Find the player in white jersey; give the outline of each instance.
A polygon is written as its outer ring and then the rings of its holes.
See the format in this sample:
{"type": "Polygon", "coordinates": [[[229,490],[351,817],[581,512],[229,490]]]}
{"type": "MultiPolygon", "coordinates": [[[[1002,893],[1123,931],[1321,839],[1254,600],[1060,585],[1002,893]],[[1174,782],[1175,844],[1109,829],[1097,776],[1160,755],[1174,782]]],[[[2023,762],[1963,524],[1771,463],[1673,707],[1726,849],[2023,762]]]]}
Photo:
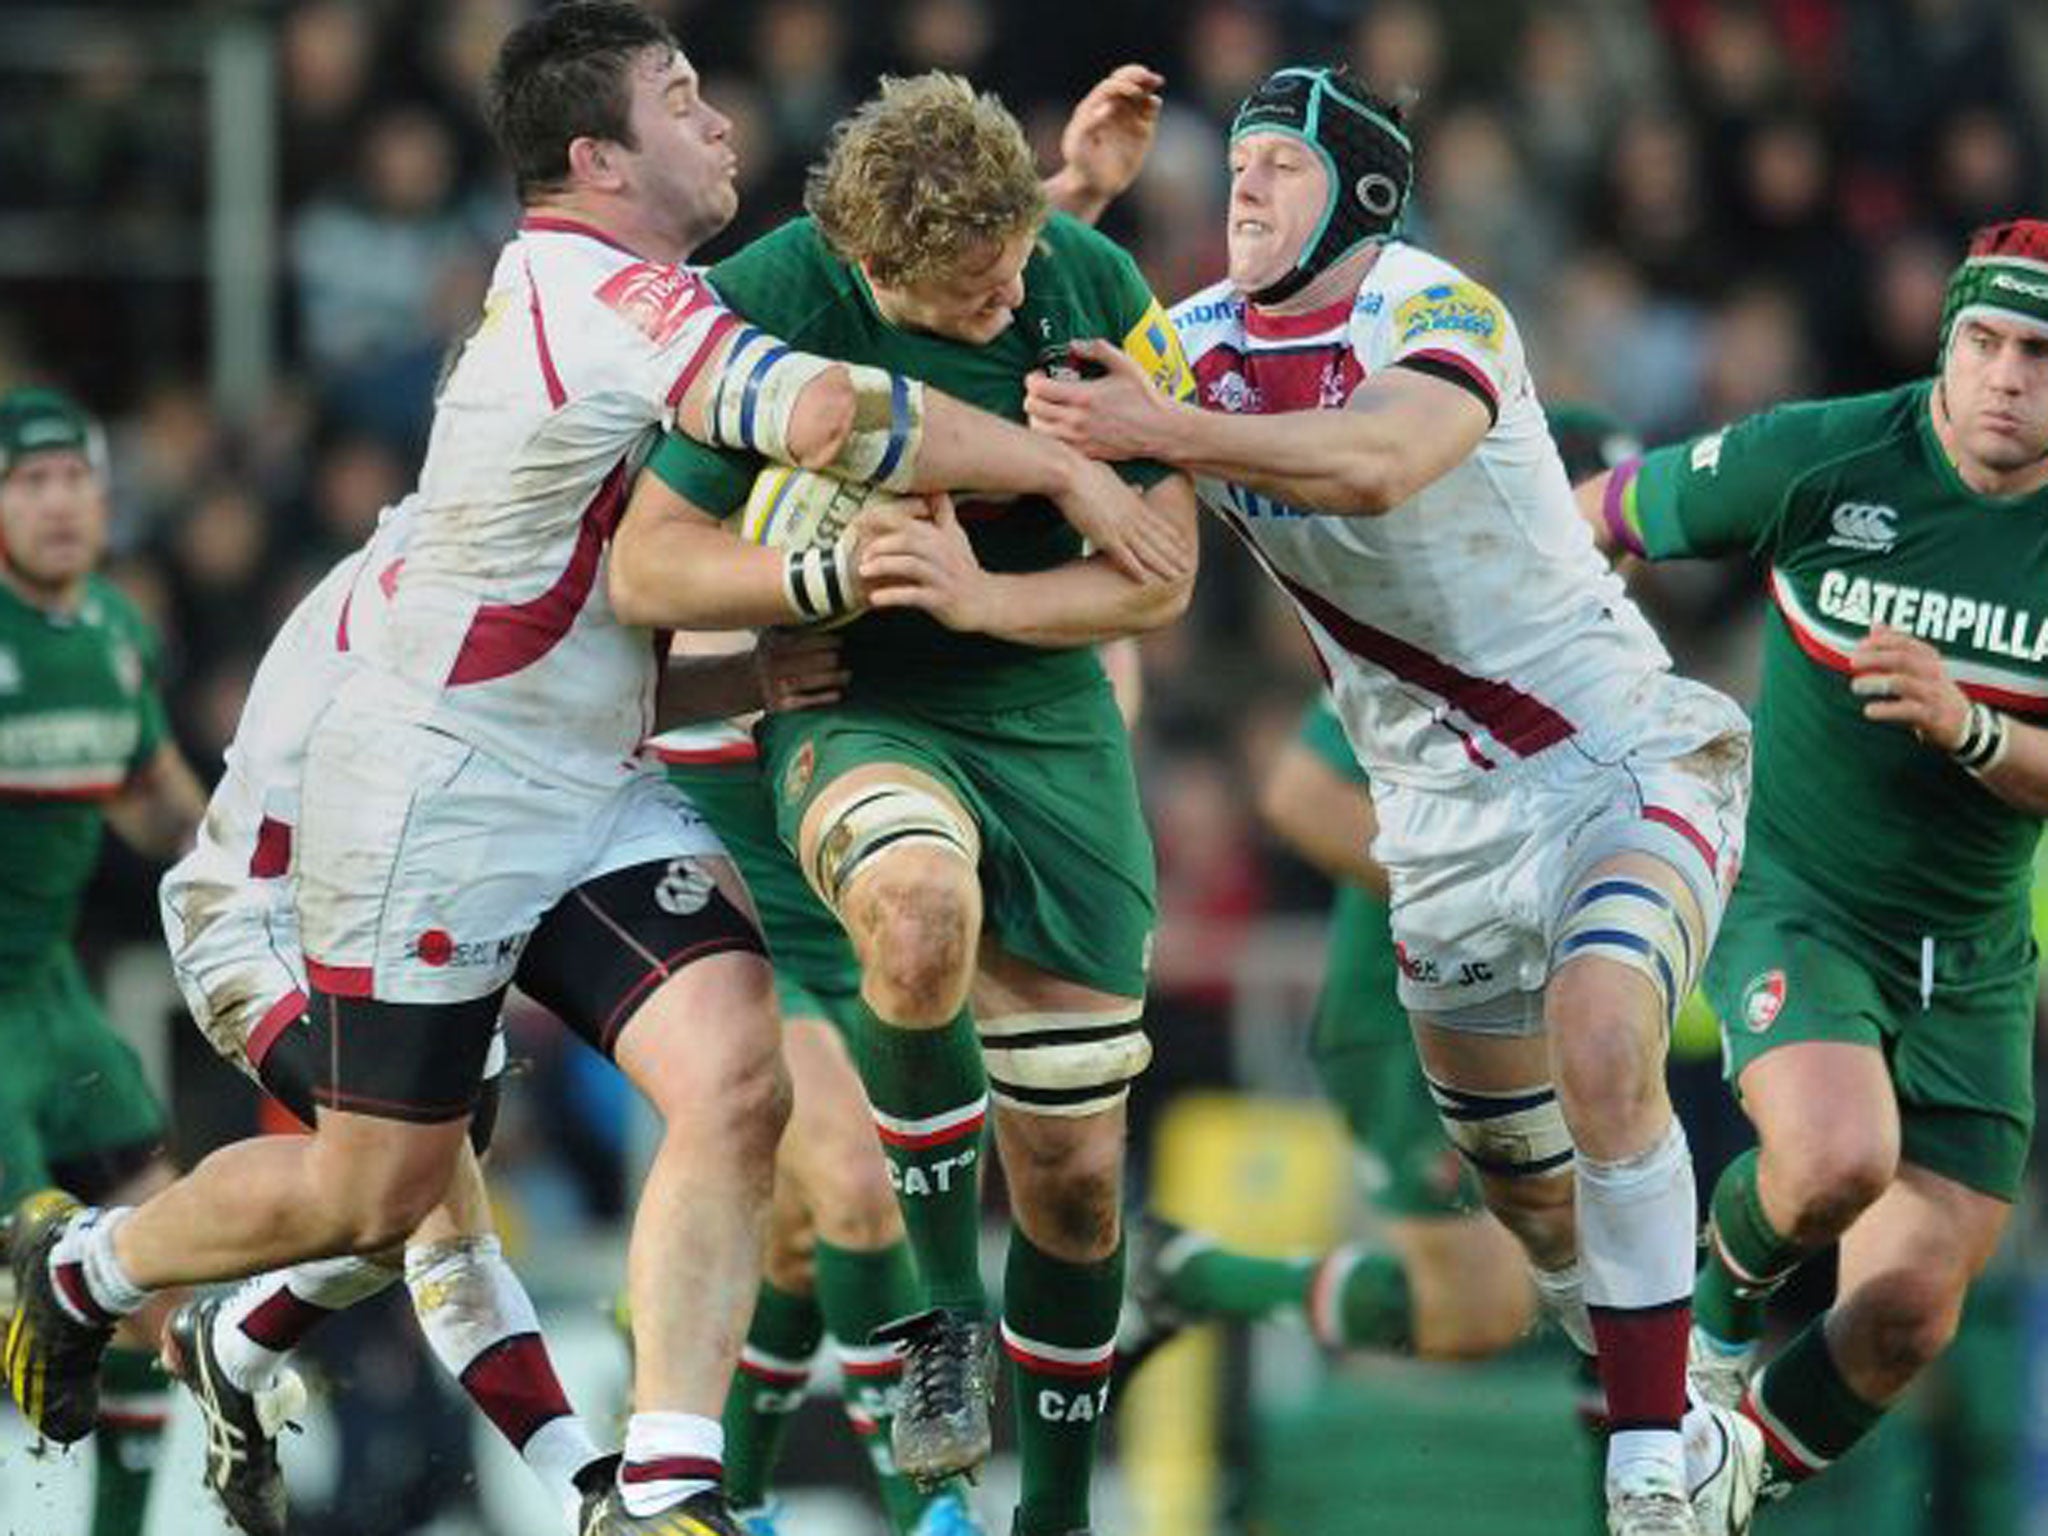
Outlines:
{"type": "MultiPolygon", "coordinates": [[[[1694,1214],[1692,1167],[1661,1078],[1666,1033],[1710,943],[1739,851],[1746,793],[1747,727],[1733,703],[1668,673],[1668,658],[1581,528],[1513,324],[1497,298],[1455,268],[1397,238],[1412,179],[1412,149],[1395,107],[1338,72],[1287,68],[1252,92],[1231,130],[1230,279],[1180,305],[1173,317],[1197,377],[1197,404],[1178,404],[1139,386],[1104,348],[1086,354],[1112,376],[1095,384],[1033,379],[1033,423],[1105,457],[1154,456],[1196,472],[1205,496],[1296,603],[1375,794],[1381,825],[1373,852],[1390,872],[1402,994],[1445,1125],[1533,1260],[1540,1292],[1598,1359],[1613,1426],[1607,1476],[1610,1528],[1634,1536],[1695,1531],[1681,1430],[1694,1214]]],[[[1709,1466],[1737,1428],[1695,1417],[1709,1466]]],[[[1726,1476],[1698,1490],[1703,1510],[1719,1519],[1729,1496],[1726,1476]]]]}
{"type": "MultiPolygon", "coordinates": [[[[24,1288],[10,1388],[33,1424],[90,1425],[93,1370],[109,1324],[166,1283],[221,1279],[401,1242],[444,1195],[471,1117],[500,998],[513,977],[628,1073],[667,1124],[637,1208],[628,1268],[635,1324],[635,1404],[618,1483],[589,1527],[613,1536],[689,1520],[725,1533],[717,1415],[753,1293],[773,1150],[788,1108],[768,970],[743,889],[713,835],[639,754],[656,679],[654,636],[613,616],[604,575],[607,541],[635,466],[663,426],[900,489],[974,482],[1050,495],[1089,537],[1132,564],[1185,565],[1179,541],[1107,468],[898,377],[802,356],[729,318],[680,262],[735,211],[728,130],[665,26],[628,0],[571,0],[517,27],[501,49],[490,102],[529,216],[498,265],[484,311],[441,392],[388,647],[345,681],[308,741],[295,871],[320,1076],[315,1134],[236,1143],[133,1212],[86,1211],[41,1198],[14,1222],[9,1258],[24,1288]]],[[[800,614],[808,568],[775,574],[789,617],[800,614]]]]}
{"type": "MultiPolygon", "coordinates": [[[[252,1279],[227,1296],[187,1303],[170,1319],[166,1359],[208,1419],[206,1480],[239,1528],[253,1536],[284,1536],[285,1490],[275,1450],[276,1431],[304,1390],[284,1359],[327,1317],[404,1279],[433,1352],[572,1515],[596,1473],[597,1448],[562,1391],[525,1290],[502,1256],[476,1157],[465,1153],[447,1195],[398,1254],[318,1260],[252,1279]]],[[[368,545],[337,564],[289,616],[260,663],[194,848],[163,877],[158,897],[174,973],[194,1019],[215,1049],[309,1127],[315,1122],[316,1032],[310,1025],[289,870],[304,750],[312,727],[360,658],[382,645],[390,595],[396,587],[416,499],[386,512],[368,545]]],[[[505,1051],[499,1038],[492,1045],[469,1141],[478,1155],[489,1143],[505,1051]]]]}

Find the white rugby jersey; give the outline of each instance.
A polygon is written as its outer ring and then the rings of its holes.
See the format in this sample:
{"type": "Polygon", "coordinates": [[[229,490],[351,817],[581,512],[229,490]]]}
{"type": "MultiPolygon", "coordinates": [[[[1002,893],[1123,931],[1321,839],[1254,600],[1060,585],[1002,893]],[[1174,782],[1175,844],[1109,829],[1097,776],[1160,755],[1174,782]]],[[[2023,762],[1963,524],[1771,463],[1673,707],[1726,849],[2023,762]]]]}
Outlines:
{"type": "Polygon", "coordinates": [[[416,497],[385,511],[370,541],[335,565],[298,604],[267,648],[249,687],[220,781],[211,796],[193,848],[163,876],[163,899],[187,912],[186,938],[196,938],[206,916],[230,906],[243,910],[290,904],[288,875],[306,744],[314,725],[364,658],[380,653],[387,643],[387,613],[405,561],[416,497]],[[187,895],[204,886],[204,913],[187,895]]]}
{"type": "Polygon", "coordinates": [[[1475,451],[1454,469],[1381,517],[1342,517],[1305,510],[1228,482],[1200,480],[1202,500],[1227,520],[1293,600],[1327,674],[1338,710],[1360,762],[1374,778],[1425,787],[1458,785],[1582,732],[1611,738],[1630,687],[1670,664],[1664,649],[1593,545],[1550,437],[1515,327],[1500,301],[1453,266],[1405,243],[1386,244],[1355,296],[1321,311],[1283,317],[1252,309],[1224,283],[1201,291],[1171,312],[1205,409],[1252,414],[1342,408],[1363,379],[1392,366],[1411,366],[1459,384],[1485,402],[1494,423],[1475,451]]]}
{"type": "Polygon", "coordinates": [[[605,571],[609,538],[623,512],[634,474],[696,375],[737,321],[691,268],[642,260],[590,226],[565,218],[530,213],[499,257],[482,313],[438,395],[403,585],[391,607],[389,647],[350,681],[343,700],[351,716],[420,722],[476,746],[520,773],[551,783],[601,787],[637,771],[636,750],[652,725],[657,643],[649,631],[620,624],[608,602],[605,571]]]}

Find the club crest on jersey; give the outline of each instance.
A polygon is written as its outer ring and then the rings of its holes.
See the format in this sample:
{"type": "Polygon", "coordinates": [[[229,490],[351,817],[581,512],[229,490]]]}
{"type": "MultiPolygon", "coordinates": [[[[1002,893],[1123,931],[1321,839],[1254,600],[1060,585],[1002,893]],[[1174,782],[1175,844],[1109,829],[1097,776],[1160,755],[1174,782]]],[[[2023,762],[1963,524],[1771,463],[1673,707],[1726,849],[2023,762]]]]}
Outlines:
{"type": "Polygon", "coordinates": [[[1786,1000],[1787,982],[1783,969],[1772,969],[1753,978],[1744,991],[1740,1006],[1743,1025],[1753,1033],[1761,1034],[1769,1030],[1781,1014],[1786,1000]]]}
{"type": "Polygon", "coordinates": [[[1203,389],[1211,404],[1223,412],[1237,414],[1257,412],[1261,395],[1238,370],[1232,369],[1207,381],[1203,389]]]}
{"type": "Polygon", "coordinates": [[[638,262],[615,273],[597,289],[596,296],[659,347],[668,345],[679,333],[690,316],[709,301],[697,276],[680,266],[638,262]]]}
{"type": "Polygon", "coordinates": [[[1887,552],[1895,545],[1897,510],[1889,505],[1858,502],[1846,502],[1836,506],[1831,514],[1832,532],[1826,542],[1831,546],[1870,552],[1887,552]]]}
{"type": "Polygon", "coordinates": [[[814,744],[807,741],[800,745],[784,772],[781,785],[783,798],[787,801],[795,801],[802,797],[810,785],[815,771],[816,755],[814,744]]]}
{"type": "Polygon", "coordinates": [[[1718,470],[1725,433],[1725,429],[1702,438],[1693,444],[1689,456],[1689,466],[1694,474],[1716,474],[1718,470]]]}
{"type": "Polygon", "coordinates": [[[1488,291],[1474,283],[1462,280],[1429,286],[1398,305],[1394,315],[1398,344],[1403,346],[1431,333],[1449,333],[1497,353],[1500,348],[1504,317],[1498,301],[1488,291]]]}

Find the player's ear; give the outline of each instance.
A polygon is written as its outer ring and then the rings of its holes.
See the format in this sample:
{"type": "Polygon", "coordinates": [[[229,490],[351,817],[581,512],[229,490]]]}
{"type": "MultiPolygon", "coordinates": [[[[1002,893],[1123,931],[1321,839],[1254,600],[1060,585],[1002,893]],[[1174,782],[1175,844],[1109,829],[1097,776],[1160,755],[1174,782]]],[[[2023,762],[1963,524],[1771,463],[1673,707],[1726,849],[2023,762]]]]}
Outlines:
{"type": "Polygon", "coordinates": [[[622,183],[622,168],[618,151],[619,146],[608,140],[584,134],[571,141],[567,153],[571,184],[602,190],[617,190],[622,183]]]}

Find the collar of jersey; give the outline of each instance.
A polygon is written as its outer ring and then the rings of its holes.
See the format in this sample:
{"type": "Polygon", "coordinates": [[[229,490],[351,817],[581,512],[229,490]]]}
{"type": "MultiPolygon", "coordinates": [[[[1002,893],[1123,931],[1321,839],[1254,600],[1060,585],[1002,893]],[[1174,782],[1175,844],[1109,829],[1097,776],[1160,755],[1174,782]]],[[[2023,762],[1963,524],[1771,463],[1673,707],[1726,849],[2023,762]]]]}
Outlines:
{"type": "Polygon", "coordinates": [[[1247,337],[1264,340],[1298,340],[1318,335],[1346,324],[1357,295],[1351,294],[1318,309],[1299,313],[1274,313],[1246,301],[1244,323],[1247,337]]]}
{"type": "Polygon", "coordinates": [[[1938,476],[1954,493],[1987,510],[1997,511],[2012,508],[2028,508],[2048,501],[2048,485],[2007,496],[1990,495],[1976,490],[1967,483],[1939,438],[1933,420],[1935,382],[1930,380],[1923,387],[1916,409],[1918,437],[1938,476]]]}
{"type": "Polygon", "coordinates": [[[521,218],[518,227],[522,233],[552,233],[573,235],[593,240],[609,247],[636,261],[645,260],[606,231],[582,220],[556,214],[528,213],[521,218]]]}

